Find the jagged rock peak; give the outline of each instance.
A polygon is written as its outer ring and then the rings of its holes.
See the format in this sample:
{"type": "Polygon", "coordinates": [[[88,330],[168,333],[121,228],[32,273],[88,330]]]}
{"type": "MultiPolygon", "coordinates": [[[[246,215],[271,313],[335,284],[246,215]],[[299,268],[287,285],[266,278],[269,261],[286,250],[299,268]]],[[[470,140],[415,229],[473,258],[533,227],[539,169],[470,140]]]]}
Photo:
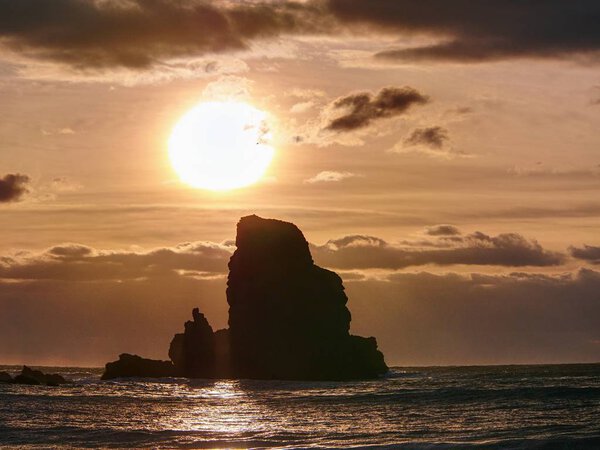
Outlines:
{"type": "Polygon", "coordinates": [[[184,326],[184,333],[176,334],[172,339],[169,350],[169,356],[179,375],[191,377],[213,377],[215,368],[215,339],[213,330],[208,321],[198,308],[194,308],[192,312],[193,321],[187,321],[184,326]]]}

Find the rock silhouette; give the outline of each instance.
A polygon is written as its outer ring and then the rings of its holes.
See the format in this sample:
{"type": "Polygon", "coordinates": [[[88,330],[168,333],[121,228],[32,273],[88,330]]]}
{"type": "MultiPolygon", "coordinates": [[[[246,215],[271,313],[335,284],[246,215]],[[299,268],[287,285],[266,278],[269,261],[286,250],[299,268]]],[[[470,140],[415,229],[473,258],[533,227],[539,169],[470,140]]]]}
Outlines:
{"type": "Polygon", "coordinates": [[[148,359],[143,358],[137,355],[132,355],[126,353],[119,355],[119,360],[105,364],[105,371],[102,376],[103,381],[123,377],[137,377],[156,378],[171,377],[177,375],[173,364],[169,361],[164,361],[148,359]]]}
{"type": "Polygon", "coordinates": [[[317,266],[313,263],[308,244],[302,233],[294,224],[255,216],[241,218],[237,228],[236,249],[230,261],[227,293],[232,364],[235,375],[242,378],[291,379],[326,379],[331,380],[375,377],[387,371],[382,354],[378,352],[374,338],[367,339],[349,335],[351,315],[346,305],[347,301],[341,278],[335,273],[317,266]]]}
{"type": "Polygon", "coordinates": [[[13,381],[12,377],[6,372],[0,372],[0,383],[12,383],[13,381]]]}
{"type": "Polygon", "coordinates": [[[192,312],[193,320],[186,322],[184,332],[174,336],[169,349],[169,356],[172,362],[149,360],[132,355],[121,355],[119,361],[107,364],[103,379],[131,376],[157,377],[168,373],[186,377],[327,380],[367,379],[378,377],[388,370],[375,339],[349,335],[351,317],[341,278],[335,273],[314,264],[307,242],[302,233],[294,224],[272,219],[265,219],[253,215],[241,218],[237,226],[236,249],[229,262],[229,273],[226,292],[229,306],[229,329],[214,331],[204,316],[196,307],[192,312]]]}
{"type": "Polygon", "coordinates": [[[215,341],[215,335],[212,328],[203,314],[199,312],[198,308],[194,308],[192,313],[193,321],[187,321],[184,326],[184,333],[175,335],[171,342],[169,350],[169,356],[175,367],[176,372],[186,376],[200,378],[212,378],[215,374],[216,365],[215,362],[215,354],[216,350],[215,341]]]}
{"type": "Polygon", "coordinates": [[[23,366],[22,372],[11,381],[16,384],[56,386],[71,383],[59,374],[46,374],[41,371],[32,369],[26,366],[23,366]]]}

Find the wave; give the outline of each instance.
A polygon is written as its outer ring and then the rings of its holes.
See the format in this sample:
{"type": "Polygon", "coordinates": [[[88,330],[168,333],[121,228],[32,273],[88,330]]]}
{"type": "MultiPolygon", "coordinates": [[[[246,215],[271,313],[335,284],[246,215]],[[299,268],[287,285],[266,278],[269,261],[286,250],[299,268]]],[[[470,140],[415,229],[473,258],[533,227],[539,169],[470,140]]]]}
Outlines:
{"type": "Polygon", "coordinates": [[[0,441],[3,445],[24,447],[44,445],[49,446],[73,446],[81,448],[114,447],[194,448],[280,448],[313,450],[318,449],[335,449],[339,448],[381,450],[394,449],[417,450],[475,449],[502,450],[515,450],[596,449],[600,448],[600,434],[589,436],[559,436],[520,438],[503,438],[478,439],[466,442],[455,439],[418,439],[382,437],[383,442],[379,443],[362,441],[360,434],[350,434],[331,441],[327,444],[306,445],[307,441],[318,441],[323,435],[300,433],[269,433],[262,436],[258,433],[247,433],[234,438],[228,437],[226,433],[198,431],[166,430],[152,431],[141,429],[120,430],[108,428],[87,429],[69,426],[30,428],[23,429],[0,426],[0,441]]]}

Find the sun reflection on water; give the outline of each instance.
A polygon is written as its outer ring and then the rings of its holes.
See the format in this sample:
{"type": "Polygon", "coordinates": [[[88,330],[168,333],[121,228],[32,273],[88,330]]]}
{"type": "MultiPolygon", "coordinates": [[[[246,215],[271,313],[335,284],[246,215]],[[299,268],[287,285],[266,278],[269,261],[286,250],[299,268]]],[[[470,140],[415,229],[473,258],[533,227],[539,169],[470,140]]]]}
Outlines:
{"type": "Polygon", "coordinates": [[[567,426],[575,430],[597,432],[597,418],[600,412],[600,380],[597,369],[556,369],[558,373],[534,368],[534,376],[502,371],[494,368],[469,369],[457,368],[423,368],[407,372],[396,370],[389,378],[362,382],[310,382],[161,379],[152,382],[137,379],[98,382],[99,374],[81,379],[74,384],[50,389],[38,386],[0,385],[0,443],[52,447],[58,441],[74,447],[205,448],[296,447],[358,447],[372,445],[382,446],[403,443],[469,442],[475,443],[518,436],[539,436],[540,430],[567,426]],[[549,412],[548,395],[555,396],[549,412]],[[578,414],[571,414],[573,407],[577,404],[578,414]]]}
{"type": "Polygon", "coordinates": [[[242,433],[251,433],[258,432],[263,429],[262,419],[265,415],[263,408],[248,392],[241,388],[239,381],[226,380],[222,381],[192,381],[188,384],[175,385],[173,395],[185,403],[186,407],[178,409],[178,414],[174,414],[170,404],[168,408],[168,413],[162,416],[160,427],[167,430],[198,432],[233,436],[242,433]]]}

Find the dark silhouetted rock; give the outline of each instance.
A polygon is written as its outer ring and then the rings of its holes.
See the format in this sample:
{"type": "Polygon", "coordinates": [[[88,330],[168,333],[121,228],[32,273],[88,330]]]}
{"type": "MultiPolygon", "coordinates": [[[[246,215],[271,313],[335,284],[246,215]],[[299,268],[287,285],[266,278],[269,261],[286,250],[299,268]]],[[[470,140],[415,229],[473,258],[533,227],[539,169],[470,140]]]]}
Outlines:
{"type": "Polygon", "coordinates": [[[40,385],[42,384],[38,379],[34,378],[21,374],[20,374],[15,377],[13,381],[15,384],[34,385],[40,385]]]}
{"type": "Polygon", "coordinates": [[[105,371],[101,378],[104,380],[126,377],[138,377],[159,378],[176,376],[175,366],[169,361],[165,361],[146,359],[136,355],[126,354],[121,354],[117,361],[107,363],[105,367],[105,371]]]}
{"type": "Polygon", "coordinates": [[[294,224],[255,216],[241,218],[237,227],[236,250],[229,263],[228,288],[230,349],[234,376],[242,378],[277,379],[321,379],[332,380],[374,378],[388,371],[374,338],[360,338],[349,334],[351,316],[346,306],[347,300],[341,278],[333,272],[316,266],[313,262],[307,242],[302,233],[294,224]]]}
{"type": "Polygon", "coordinates": [[[158,377],[176,375],[189,377],[326,380],[366,379],[374,378],[386,373],[388,369],[373,337],[365,338],[349,334],[351,315],[346,305],[347,300],[341,278],[335,273],[314,265],[307,242],[302,233],[294,224],[253,215],[242,218],[237,226],[236,249],[230,260],[227,287],[227,298],[229,305],[229,329],[214,331],[197,308],[193,310],[193,321],[186,322],[184,332],[173,336],[169,350],[170,362],[149,360],[127,354],[121,355],[119,361],[107,364],[103,379],[119,377],[158,377]]]}
{"type": "Polygon", "coordinates": [[[25,377],[37,380],[40,384],[46,384],[46,375],[41,371],[32,369],[24,365],[21,374],[25,377]]]}
{"type": "Polygon", "coordinates": [[[192,313],[193,321],[187,321],[184,326],[184,333],[176,334],[171,342],[169,350],[169,356],[178,374],[188,377],[197,378],[211,378],[215,376],[215,335],[210,325],[204,315],[199,312],[198,308],[194,308],[192,313]]]}
{"type": "Polygon", "coordinates": [[[230,348],[230,336],[228,328],[215,331],[215,376],[219,378],[229,378],[233,377],[230,348]]]}
{"type": "Polygon", "coordinates": [[[59,374],[46,374],[39,370],[32,369],[26,366],[23,366],[22,372],[14,378],[14,383],[21,384],[40,385],[57,386],[70,383],[71,382],[67,380],[59,374]]]}
{"type": "Polygon", "coordinates": [[[70,381],[65,379],[65,378],[58,374],[46,374],[46,384],[49,386],[57,386],[70,383],[70,381]]]}
{"type": "Polygon", "coordinates": [[[6,372],[0,372],[0,383],[11,383],[13,382],[13,378],[6,372]]]}

